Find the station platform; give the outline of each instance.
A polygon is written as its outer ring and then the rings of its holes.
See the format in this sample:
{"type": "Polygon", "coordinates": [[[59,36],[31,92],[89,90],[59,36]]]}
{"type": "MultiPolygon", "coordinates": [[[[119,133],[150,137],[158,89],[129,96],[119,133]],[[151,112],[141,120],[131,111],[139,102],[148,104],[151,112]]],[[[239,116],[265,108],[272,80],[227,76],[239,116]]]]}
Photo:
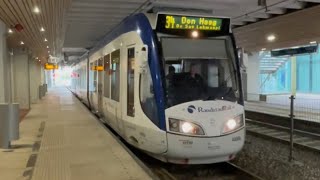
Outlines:
{"type": "Polygon", "coordinates": [[[128,151],[118,142],[110,132],[105,129],[76,97],[67,89],[63,87],[59,88],[50,89],[47,95],[37,104],[33,105],[31,110],[25,118],[20,124],[20,140],[16,141],[12,143],[12,149],[8,150],[0,149],[0,179],[7,180],[14,179],[51,180],[56,180],[121,179],[153,179],[135,158],[130,155],[128,151]]]}
{"type": "MultiPolygon", "coordinates": [[[[249,100],[245,102],[245,110],[248,111],[263,113],[268,114],[285,117],[288,117],[290,113],[290,94],[276,95],[267,95],[266,101],[253,100],[249,100]]],[[[308,94],[304,94],[298,93],[294,100],[294,114],[296,119],[320,123],[320,95],[308,94]]]]}

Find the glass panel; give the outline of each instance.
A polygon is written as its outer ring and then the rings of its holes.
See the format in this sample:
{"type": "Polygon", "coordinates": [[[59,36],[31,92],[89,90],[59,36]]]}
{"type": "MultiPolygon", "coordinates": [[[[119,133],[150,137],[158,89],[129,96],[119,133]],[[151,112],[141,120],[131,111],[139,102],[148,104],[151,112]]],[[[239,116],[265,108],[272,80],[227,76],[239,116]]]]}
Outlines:
{"type": "Polygon", "coordinates": [[[134,48],[130,48],[129,50],[128,48],[128,64],[127,81],[127,115],[133,117],[134,117],[134,75],[135,57],[135,50],[134,48]]]}
{"type": "MultiPolygon", "coordinates": [[[[98,91],[97,86],[97,70],[95,69],[93,75],[93,79],[94,85],[93,83],[94,87],[94,91],[97,92],[98,91]]],[[[95,68],[96,68],[97,64],[97,61],[95,61],[93,65],[94,67],[95,68]]]]}
{"type": "Polygon", "coordinates": [[[233,53],[232,47],[228,47],[228,41],[232,41],[227,37],[224,38],[203,40],[204,39],[196,39],[162,38],[162,45],[164,48],[164,57],[166,77],[167,107],[168,107],[187,102],[198,100],[210,100],[221,99],[234,102],[238,100],[238,94],[235,92],[239,89],[236,82],[235,65],[235,58],[229,54],[233,53]]]}
{"type": "Polygon", "coordinates": [[[104,96],[108,98],[110,98],[110,72],[111,74],[110,66],[110,55],[106,55],[104,58],[104,96]]]}
{"type": "Polygon", "coordinates": [[[117,50],[111,53],[111,64],[112,62],[111,69],[111,99],[112,99],[119,102],[120,84],[120,50],[117,50]]]}
{"type": "Polygon", "coordinates": [[[90,63],[90,68],[89,73],[90,71],[89,76],[89,83],[90,81],[89,91],[91,92],[95,91],[95,87],[94,74],[94,65],[95,67],[94,63],[90,63]]]}
{"type": "MultiPolygon", "coordinates": [[[[101,95],[102,97],[102,87],[103,89],[102,85],[103,75],[102,77],[103,73],[102,75],[103,72],[99,69],[98,71],[97,69],[98,81],[98,90],[99,96],[101,95]]],[[[98,63],[98,67],[97,68],[103,67],[104,63],[103,58],[100,58],[97,63],[98,63]]]]}
{"type": "Polygon", "coordinates": [[[159,120],[157,108],[156,103],[155,96],[153,92],[153,85],[149,67],[148,65],[145,69],[145,72],[140,75],[140,99],[141,106],[144,112],[149,119],[157,126],[159,126],[159,120]]]}

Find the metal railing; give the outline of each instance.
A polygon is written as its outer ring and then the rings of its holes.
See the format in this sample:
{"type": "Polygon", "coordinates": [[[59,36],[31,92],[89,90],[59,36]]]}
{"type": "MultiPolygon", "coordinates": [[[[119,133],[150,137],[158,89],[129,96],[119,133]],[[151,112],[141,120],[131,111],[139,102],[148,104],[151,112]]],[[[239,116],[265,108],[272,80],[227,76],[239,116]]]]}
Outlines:
{"type": "Polygon", "coordinates": [[[289,129],[290,137],[290,148],[289,161],[293,160],[294,143],[294,138],[295,132],[302,130],[303,131],[318,134],[320,135],[320,95],[310,94],[298,94],[295,96],[287,93],[271,94],[261,94],[247,93],[247,99],[245,103],[245,110],[248,112],[253,112],[257,113],[262,116],[266,114],[269,118],[262,121],[274,124],[284,126],[289,129]],[[275,117],[276,121],[273,119],[269,117],[275,117]],[[280,123],[281,119],[287,122],[281,122],[280,123]],[[276,118],[277,117],[282,117],[280,118],[276,118]]]}
{"type": "MultiPolygon", "coordinates": [[[[246,110],[280,116],[284,117],[288,117],[291,111],[291,98],[290,100],[291,95],[283,93],[284,94],[252,94],[248,93],[247,100],[245,104],[246,110]]],[[[320,123],[320,95],[298,94],[294,98],[294,105],[293,103],[295,119],[320,123]]]]}

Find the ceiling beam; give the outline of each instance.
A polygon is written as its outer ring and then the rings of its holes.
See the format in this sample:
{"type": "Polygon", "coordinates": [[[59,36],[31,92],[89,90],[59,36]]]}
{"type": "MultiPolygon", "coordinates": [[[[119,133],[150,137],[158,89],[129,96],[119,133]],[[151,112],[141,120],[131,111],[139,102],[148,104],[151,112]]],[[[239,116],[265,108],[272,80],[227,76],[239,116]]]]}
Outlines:
{"type": "Polygon", "coordinates": [[[91,1],[88,1],[84,2],[73,2],[72,6],[72,10],[74,8],[84,8],[82,9],[89,8],[95,8],[99,9],[106,8],[122,8],[122,7],[126,8],[130,8],[135,9],[141,5],[141,3],[133,2],[128,2],[130,1],[124,2],[118,2],[108,3],[104,2],[96,3],[92,3],[91,1]]]}
{"type": "Polygon", "coordinates": [[[242,26],[248,23],[245,23],[247,22],[236,20],[238,21],[231,20],[231,24],[237,26],[242,26]]]}
{"type": "Polygon", "coordinates": [[[265,10],[265,13],[279,15],[284,14],[288,11],[284,8],[268,8],[266,12],[265,10]]]}
{"type": "Polygon", "coordinates": [[[266,19],[271,17],[273,15],[263,12],[257,12],[255,13],[251,13],[250,16],[256,18],[266,19]]]}
{"type": "Polygon", "coordinates": [[[299,0],[301,1],[315,3],[320,3],[320,0],[299,0]]]}

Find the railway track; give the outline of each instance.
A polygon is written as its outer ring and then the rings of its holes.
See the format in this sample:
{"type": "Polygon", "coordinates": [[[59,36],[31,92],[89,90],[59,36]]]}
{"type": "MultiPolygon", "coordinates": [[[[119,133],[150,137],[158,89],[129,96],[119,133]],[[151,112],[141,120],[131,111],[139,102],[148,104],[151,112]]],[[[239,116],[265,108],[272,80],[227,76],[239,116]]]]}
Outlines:
{"type": "Polygon", "coordinates": [[[208,179],[231,180],[260,180],[262,179],[245,170],[229,162],[220,163],[214,164],[192,165],[181,165],[166,163],[164,163],[151,157],[146,155],[142,152],[134,148],[130,148],[138,158],[150,168],[157,177],[161,180],[204,180],[208,179]]]}
{"type": "MultiPolygon", "coordinates": [[[[248,133],[255,134],[255,135],[267,138],[271,138],[285,143],[290,143],[290,128],[286,127],[287,126],[277,125],[273,124],[251,119],[246,119],[246,129],[248,133]]],[[[294,144],[296,147],[305,148],[316,152],[320,152],[320,134],[317,133],[294,129],[293,140],[294,144]]]]}

